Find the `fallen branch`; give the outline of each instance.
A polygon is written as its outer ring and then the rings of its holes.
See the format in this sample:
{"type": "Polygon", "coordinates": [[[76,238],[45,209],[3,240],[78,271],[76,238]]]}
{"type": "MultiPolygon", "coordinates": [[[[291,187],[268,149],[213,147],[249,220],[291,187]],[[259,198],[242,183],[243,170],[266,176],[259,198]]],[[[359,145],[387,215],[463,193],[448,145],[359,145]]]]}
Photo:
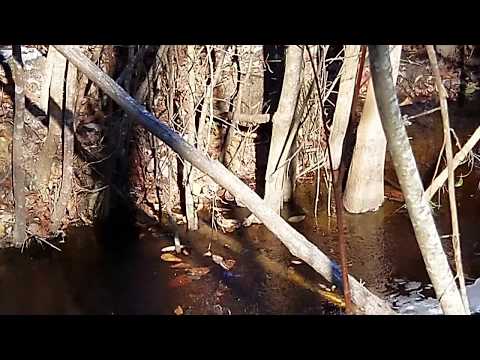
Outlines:
{"type": "MultiPolygon", "coordinates": [[[[480,139],[480,127],[478,127],[467,142],[465,144],[460,151],[457,152],[453,159],[452,164],[454,169],[460,165],[469,153],[477,143],[480,139]]],[[[424,195],[427,200],[430,200],[433,196],[440,188],[448,178],[448,170],[446,167],[434,180],[431,184],[425,191],[424,195]]]]}
{"type": "MultiPolygon", "coordinates": [[[[342,286],[342,274],[338,265],[332,261],[312,243],[293,228],[264,202],[258,195],[217,161],[210,159],[185,141],[182,137],[156,118],[126,92],[107,75],[96,66],[74,46],[65,46],[55,45],[56,49],[60,52],[81,71],[95,83],[134,119],[169,146],[182,157],[226,189],[250,209],[276,237],[283,243],[292,254],[309,265],[327,280],[338,286],[342,286]]],[[[395,314],[389,305],[360,284],[353,276],[349,276],[352,293],[352,301],[356,304],[358,312],[369,314],[395,314]]]]}

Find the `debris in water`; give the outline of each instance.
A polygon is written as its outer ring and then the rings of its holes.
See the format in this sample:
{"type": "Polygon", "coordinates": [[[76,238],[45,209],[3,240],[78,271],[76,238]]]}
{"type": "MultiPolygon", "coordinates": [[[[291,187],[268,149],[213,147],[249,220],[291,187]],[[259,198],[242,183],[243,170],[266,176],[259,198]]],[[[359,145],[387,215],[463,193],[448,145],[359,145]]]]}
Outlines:
{"type": "Polygon", "coordinates": [[[422,284],[419,282],[412,281],[405,284],[405,290],[408,291],[416,290],[420,288],[422,284]]]}
{"type": "Polygon", "coordinates": [[[239,278],[242,276],[240,275],[232,273],[234,272],[228,271],[224,271],[223,274],[224,279],[227,280],[234,278],[239,278]]]}
{"type": "Polygon", "coordinates": [[[304,220],[306,216],[304,215],[295,215],[297,216],[293,216],[289,217],[287,221],[291,223],[298,223],[304,220]]]}
{"type": "Polygon", "coordinates": [[[190,275],[197,276],[203,276],[209,273],[210,272],[210,268],[208,267],[197,267],[195,268],[191,268],[186,270],[190,275]]]}
{"type": "Polygon", "coordinates": [[[182,262],[183,260],[174,255],[170,253],[165,253],[161,255],[161,259],[164,261],[169,262],[182,262]]]}
{"type": "Polygon", "coordinates": [[[177,269],[186,269],[191,267],[192,266],[186,263],[180,262],[182,263],[177,263],[173,265],[170,266],[170,268],[177,269]]]}
{"type": "Polygon", "coordinates": [[[176,307],[174,311],[175,315],[183,315],[184,313],[184,312],[181,306],[180,305],[176,307]]]}
{"type": "MultiPolygon", "coordinates": [[[[174,252],[176,250],[174,245],[170,246],[168,246],[161,249],[161,252],[174,252]]],[[[186,246],[180,245],[181,249],[182,249],[186,246]]]]}

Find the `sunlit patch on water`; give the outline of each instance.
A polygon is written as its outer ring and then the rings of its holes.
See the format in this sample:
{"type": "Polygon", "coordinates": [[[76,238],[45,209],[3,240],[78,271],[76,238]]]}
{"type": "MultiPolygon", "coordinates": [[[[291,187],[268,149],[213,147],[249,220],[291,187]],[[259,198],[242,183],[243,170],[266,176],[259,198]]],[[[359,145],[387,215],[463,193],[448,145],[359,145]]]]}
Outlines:
{"type": "MultiPolygon", "coordinates": [[[[388,296],[388,300],[394,309],[401,315],[441,315],[442,313],[439,302],[434,296],[431,284],[423,284],[419,282],[402,279],[394,279],[391,285],[393,292],[388,296]]],[[[480,314],[480,277],[472,284],[467,286],[467,294],[472,314],[480,314]]]]}

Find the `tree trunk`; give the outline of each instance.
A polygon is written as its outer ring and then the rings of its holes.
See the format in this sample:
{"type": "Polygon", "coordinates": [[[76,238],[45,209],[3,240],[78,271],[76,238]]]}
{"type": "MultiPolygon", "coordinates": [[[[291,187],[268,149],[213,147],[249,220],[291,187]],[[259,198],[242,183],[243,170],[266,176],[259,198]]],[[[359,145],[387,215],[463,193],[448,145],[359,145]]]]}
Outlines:
{"type": "Polygon", "coordinates": [[[49,51],[54,51],[52,82],[51,80],[49,110],[49,127],[47,136],[39,156],[37,170],[37,183],[40,191],[44,194],[47,189],[54,158],[61,143],[63,106],[64,84],[66,64],[65,58],[61,56],[53,46],[49,51]]]}
{"type": "Polygon", "coordinates": [[[391,76],[392,70],[390,63],[388,46],[387,45],[369,46],[370,67],[375,88],[375,96],[378,103],[378,108],[397,176],[404,196],[408,211],[423,258],[438,299],[445,314],[466,314],[460,294],[458,290],[441,243],[435,224],[429,203],[423,196],[423,187],[400,111],[396,95],[394,81],[391,76]]]}
{"type": "Polygon", "coordinates": [[[13,45],[14,83],[15,81],[15,110],[13,136],[12,159],[13,181],[13,187],[15,206],[15,222],[13,238],[15,246],[21,246],[24,242],[26,238],[26,223],[25,200],[25,175],[23,145],[24,128],[25,106],[24,79],[24,71],[20,45],[13,45]]]}
{"type": "Polygon", "coordinates": [[[51,82],[57,51],[51,46],[49,46],[47,56],[45,68],[46,74],[45,81],[42,88],[40,96],[39,106],[44,113],[48,116],[48,110],[50,95],[50,88],[51,82]]]}
{"type": "MultiPolygon", "coordinates": [[[[218,161],[213,161],[186,142],[181,136],[173,131],[165,124],[157,119],[104,73],[83,55],[79,50],[72,46],[64,46],[56,45],[56,48],[82,71],[139,123],[163,141],[183,158],[226,189],[248,207],[287,248],[293,255],[303,260],[328,280],[338,286],[342,286],[342,278],[339,266],[331,260],[313,244],[293,228],[275,212],[253,191],[244,183],[230,172],[218,161]]],[[[352,299],[358,308],[359,312],[370,314],[395,314],[388,305],[361,285],[356,279],[350,276],[350,280],[352,287],[352,299]]]]}
{"type": "Polygon", "coordinates": [[[303,47],[292,45],[287,47],[285,66],[285,72],[281,94],[278,107],[272,119],[273,126],[267,167],[265,179],[265,201],[275,212],[279,213],[283,205],[284,186],[288,167],[285,163],[290,153],[291,146],[295,137],[294,135],[298,129],[299,123],[293,121],[296,106],[301,85],[301,78],[303,62],[303,47]]]}
{"type": "Polygon", "coordinates": [[[53,212],[50,230],[52,232],[56,232],[60,227],[63,216],[64,217],[71,191],[72,186],[73,166],[74,140],[73,121],[75,110],[75,98],[77,94],[78,85],[77,76],[77,68],[72,64],[68,64],[66,91],[66,106],[64,126],[63,157],[63,166],[61,188],[60,193],[53,212]]]}
{"type": "Polygon", "coordinates": [[[343,144],[349,121],[353,98],[358,64],[361,45],[345,45],[345,51],[343,69],[340,82],[335,110],[330,134],[329,139],[333,170],[337,170],[339,167],[342,155],[343,144]]]}
{"type": "MultiPolygon", "coordinates": [[[[357,138],[349,171],[343,200],[345,209],[351,213],[362,213],[376,210],[383,204],[384,198],[384,168],[386,148],[386,140],[382,125],[378,111],[372,82],[370,81],[363,111],[357,132],[357,138]]],[[[402,45],[391,46],[390,54],[392,65],[392,76],[395,83],[398,75],[402,45]]]]}
{"type": "MultiPolygon", "coordinates": [[[[196,135],[195,114],[195,46],[189,45],[186,50],[187,63],[183,66],[187,71],[186,77],[188,85],[186,90],[182,108],[184,111],[186,141],[193,145],[195,144],[196,135]]],[[[185,184],[185,206],[188,230],[198,230],[198,221],[192,189],[194,178],[191,164],[189,162],[185,162],[184,167],[184,172],[183,176],[185,184]]]]}

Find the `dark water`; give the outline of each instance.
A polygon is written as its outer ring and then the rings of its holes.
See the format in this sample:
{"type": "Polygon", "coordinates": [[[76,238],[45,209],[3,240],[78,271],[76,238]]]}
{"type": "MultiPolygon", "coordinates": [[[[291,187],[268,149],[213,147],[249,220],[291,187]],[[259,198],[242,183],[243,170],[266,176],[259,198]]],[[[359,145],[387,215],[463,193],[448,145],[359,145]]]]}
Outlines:
{"type": "MultiPolygon", "coordinates": [[[[158,225],[142,228],[138,239],[123,243],[121,231],[112,232],[110,243],[117,241],[126,245],[112,247],[101,242],[98,232],[91,228],[74,228],[69,230],[65,243],[57,244],[62,249],[61,253],[47,247],[35,246],[22,254],[17,250],[0,250],[0,314],[171,314],[180,305],[185,314],[335,314],[340,312],[336,306],[326,300],[318,291],[327,283],[306,265],[290,263],[294,259],[282,244],[262,226],[254,226],[228,234],[213,232],[206,217],[197,233],[180,232],[182,243],[190,247],[190,255],[178,255],[192,267],[209,267],[209,273],[198,278],[186,278],[184,269],[171,269],[171,264],[160,260],[161,248],[174,244],[170,231],[158,225]],[[211,253],[237,261],[230,273],[224,270],[209,257],[202,256],[210,248],[211,253]]],[[[372,291],[398,306],[410,295],[425,297],[434,296],[406,211],[398,202],[386,201],[378,212],[359,215],[346,214],[350,272],[372,291]]],[[[480,250],[478,232],[480,193],[477,187],[480,180],[480,171],[475,166],[457,192],[464,269],[469,283],[480,276],[480,250]]],[[[293,225],[328,255],[337,260],[338,250],[335,218],[328,218],[324,205],[316,218],[314,214],[315,189],[312,184],[302,184],[296,189],[295,204],[285,211],[285,216],[306,213],[305,221],[293,225]]],[[[442,143],[441,119],[439,113],[414,120],[412,125],[407,127],[422,175],[427,179],[442,143]]],[[[451,122],[462,144],[479,124],[477,106],[480,102],[476,101],[460,109],[451,105],[451,122]]],[[[440,235],[450,234],[448,203],[445,195],[442,200],[443,208],[434,212],[440,235]]],[[[444,246],[451,261],[453,256],[450,238],[443,238],[444,246]]],[[[467,174],[470,168],[467,164],[460,167],[456,174],[467,174]]],[[[410,107],[402,110],[407,113],[419,113],[422,109],[410,107]]],[[[387,176],[395,178],[391,166],[386,167],[387,176]]]]}

